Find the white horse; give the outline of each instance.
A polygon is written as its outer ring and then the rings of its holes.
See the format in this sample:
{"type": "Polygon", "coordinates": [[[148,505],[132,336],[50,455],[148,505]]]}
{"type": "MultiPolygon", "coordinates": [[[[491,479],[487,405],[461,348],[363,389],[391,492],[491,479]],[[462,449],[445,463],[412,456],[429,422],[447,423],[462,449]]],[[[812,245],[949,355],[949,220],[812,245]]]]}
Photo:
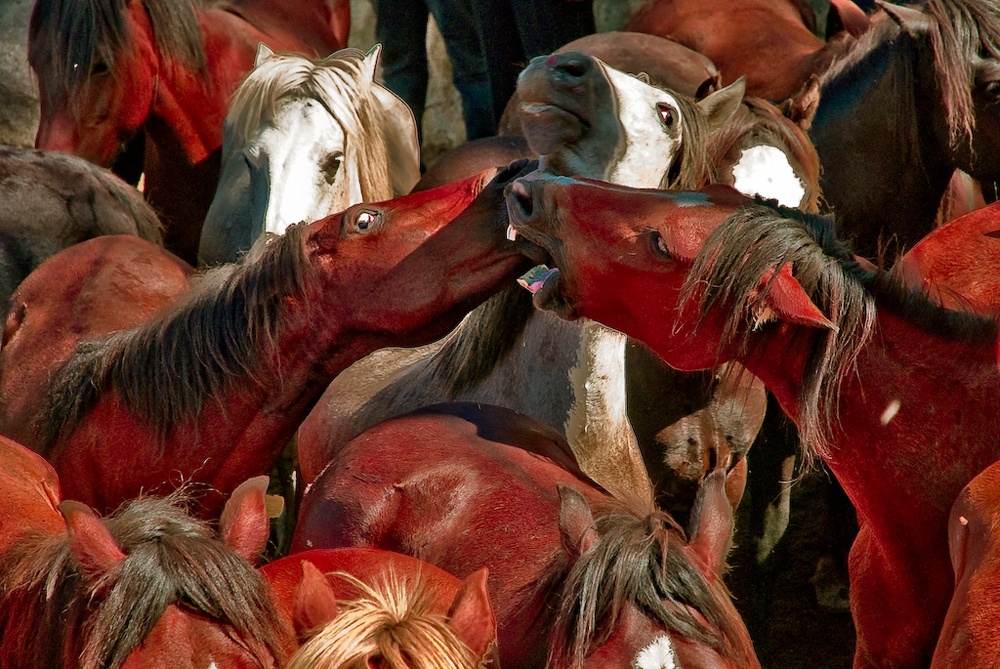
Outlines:
{"type": "Polygon", "coordinates": [[[380,201],[408,193],[419,178],[419,148],[414,117],[404,101],[373,79],[381,47],[377,44],[367,55],[355,49],[344,49],[317,61],[300,54],[273,52],[263,44],[258,49],[256,65],[235,93],[226,119],[221,180],[202,230],[198,259],[205,264],[234,261],[264,232],[280,234],[292,223],[317,220],[358,203],[380,201]]]}

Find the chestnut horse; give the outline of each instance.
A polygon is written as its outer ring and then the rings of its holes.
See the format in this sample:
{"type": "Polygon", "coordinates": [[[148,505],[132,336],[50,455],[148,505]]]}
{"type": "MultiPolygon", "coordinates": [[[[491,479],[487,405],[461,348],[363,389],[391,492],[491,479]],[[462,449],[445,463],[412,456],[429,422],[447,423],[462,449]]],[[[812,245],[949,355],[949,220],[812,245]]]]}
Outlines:
{"type": "MultiPolygon", "coordinates": [[[[724,84],[731,83],[742,76],[746,77],[748,94],[780,103],[796,94],[812,74],[822,72],[829,64],[830,56],[823,40],[818,37],[814,11],[805,0],[717,0],[707,3],[696,0],[648,0],[630,18],[626,30],[667,38],[708,57],[718,69],[724,84]]],[[[849,0],[832,0],[829,15],[854,36],[867,30],[867,19],[862,11],[849,0]]],[[[832,31],[825,36],[833,37],[832,31]]]]}
{"type": "Polygon", "coordinates": [[[269,584],[278,613],[302,644],[285,665],[289,669],[346,669],[392,667],[419,669],[478,669],[491,660],[496,638],[496,623],[486,589],[487,569],[481,569],[462,581],[437,567],[403,554],[363,548],[303,551],[277,560],[260,569],[269,584]]]}
{"type": "Polygon", "coordinates": [[[35,150],[0,146],[0,183],[4,205],[0,212],[0,309],[5,311],[11,296],[24,278],[47,258],[70,246],[95,236],[113,234],[132,234],[159,244],[162,238],[161,224],[153,210],[144,202],[141,194],[110,172],[84,160],[61,152],[35,150]]]}
{"type": "Polygon", "coordinates": [[[746,631],[722,584],[720,575],[732,527],[731,509],[724,493],[725,473],[717,470],[708,478],[700,496],[689,542],[669,516],[639,502],[629,507],[611,497],[581,472],[565,440],[554,430],[522,414],[496,406],[458,403],[432,406],[374,426],[342,448],[305,495],[292,549],[364,545],[407,553],[463,577],[485,566],[490,570],[488,590],[497,615],[500,665],[510,668],[748,667],[759,667],[746,631]]]}
{"type": "Polygon", "coordinates": [[[6,550],[0,563],[0,664],[5,667],[30,669],[46,667],[177,669],[214,666],[247,669],[281,666],[293,645],[273,605],[265,580],[252,565],[268,539],[253,520],[264,501],[265,476],[238,487],[225,507],[217,532],[188,513],[183,495],[176,493],[166,498],[140,498],[132,501],[107,518],[99,519],[90,508],[78,502],[64,501],[58,507],[65,519],[60,532],[44,527],[23,536],[6,550]]]}
{"type": "Polygon", "coordinates": [[[827,220],[756,206],[718,206],[707,194],[640,191],[539,175],[514,183],[507,207],[517,232],[548,250],[559,268],[534,295],[535,305],[557,310],[563,317],[592,317],[645,341],[670,364],[682,369],[706,368],[732,358],[741,361],[773,391],[813,452],[822,455],[856,507],[861,529],[850,554],[851,608],[858,634],[855,667],[925,667],[932,655],[952,594],[952,571],[946,548],[950,507],[963,486],[1000,455],[995,398],[1000,390],[995,319],[943,309],[922,295],[912,293],[884,273],[863,266],[832,237],[827,220]]]}
{"type": "Polygon", "coordinates": [[[218,183],[224,117],[233,91],[253,65],[258,44],[263,41],[276,50],[303,52],[316,58],[345,47],[351,19],[348,0],[225,0],[207,5],[193,0],[37,0],[30,20],[28,57],[38,80],[42,114],[35,144],[37,148],[67,151],[109,168],[120,156],[131,164],[118,166],[134,183],[145,171],[145,195],[165,222],[167,246],[190,263],[195,263],[200,228],[218,183]]]}
{"type": "Polygon", "coordinates": [[[420,151],[413,114],[402,100],[374,80],[380,47],[376,47],[366,55],[355,49],[345,49],[318,61],[292,53],[275,54],[261,44],[255,67],[238,87],[226,117],[221,179],[204,223],[199,248],[199,261],[209,265],[236,261],[264,231],[279,234],[292,222],[317,220],[361,202],[376,202],[409,193],[420,176],[420,151]]]}
{"type": "Polygon", "coordinates": [[[0,560],[9,547],[28,531],[39,531],[54,534],[66,527],[57,507],[61,500],[58,476],[49,464],[37,454],[9,439],[0,436],[0,510],[0,560]]]}
{"type": "MultiPolygon", "coordinates": [[[[18,357],[13,346],[3,362],[3,372],[21,375],[24,395],[9,384],[10,400],[26,408],[16,428],[26,445],[46,456],[60,474],[65,494],[104,511],[142,492],[169,489],[183,479],[206,484],[224,495],[247,476],[266,473],[334,376],[354,361],[380,347],[418,345],[439,339],[471,309],[527,267],[504,236],[503,188],[520,166],[515,166],[491,181],[492,171],[441,188],[380,203],[361,205],[309,225],[292,226],[284,236],[262,240],[244,262],[206,273],[183,303],[129,330],[115,332],[120,316],[108,328],[95,313],[74,311],[79,282],[102,267],[107,275],[94,281],[117,280],[113,256],[74,266],[57,254],[38,270],[57,277],[39,302],[25,304],[18,319],[8,322],[7,341],[25,338],[18,357]],[[46,321],[62,323],[63,327],[46,328],[46,321]]],[[[136,308],[126,300],[96,306],[116,314],[136,308]]],[[[208,495],[202,500],[208,515],[218,506],[217,497],[208,495]]],[[[161,250],[142,251],[152,265],[162,261],[161,250]]]]}
{"type": "Polygon", "coordinates": [[[890,261],[920,240],[933,228],[941,202],[956,169],[961,169],[982,184],[987,195],[1000,176],[1000,103],[1000,5],[994,0],[929,0],[917,9],[882,3],[884,12],[873,19],[869,30],[798,96],[789,112],[806,124],[823,166],[821,182],[824,199],[836,215],[838,236],[851,244],[858,254],[871,259],[881,256],[890,261]]]}

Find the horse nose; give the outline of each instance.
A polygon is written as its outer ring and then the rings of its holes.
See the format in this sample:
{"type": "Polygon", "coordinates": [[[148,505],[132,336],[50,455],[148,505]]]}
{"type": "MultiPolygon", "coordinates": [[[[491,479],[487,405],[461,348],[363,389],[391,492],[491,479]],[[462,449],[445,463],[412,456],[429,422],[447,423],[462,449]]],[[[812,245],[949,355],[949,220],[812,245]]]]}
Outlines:
{"type": "Polygon", "coordinates": [[[547,62],[554,83],[572,86],[577,85],[586,80],[593,69],[593,59],[585,53],[577,51],[570,51],[551,55],[547,62]]]}

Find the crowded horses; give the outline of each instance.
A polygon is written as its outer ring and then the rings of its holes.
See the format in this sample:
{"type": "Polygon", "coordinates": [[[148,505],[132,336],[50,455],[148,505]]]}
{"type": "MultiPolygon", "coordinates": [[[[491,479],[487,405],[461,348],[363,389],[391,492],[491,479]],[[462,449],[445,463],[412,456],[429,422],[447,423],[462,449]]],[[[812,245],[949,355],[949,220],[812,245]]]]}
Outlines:
{"type": "MultiPolygon", "coordinates": [[[[355,40],[347,0],[85,0],[36,0],[24,45],[40,91],[36,151],[0,150],[0,280],[4,313],[0,364],[0,665],[14,667],[479,669],[489,664],[536,669],[782,668],[755,615],[789,615],[770,603],[773,574],[752,584],[736,555],[803,550],[781,535],[789,525],[789,497],[822,465],[842,484],[860,524],[849,564],[849,650],[856,668],[995,665],[996,438],[998,209],[995,203],[932,230],[966,205],[985,205],[996,197],[1000,10],[994,0],[931,0],[909,7],[882,3],[864,13],[848,0],[797,2],[650,0],[626,22],[523,63],[496,137],[461,143],[437,160],[420,153],[421,122],[381,80],[380,45],[355,40]],[[802,470],[764,468],[774,434],[754,439],[776,406],[795,424],[802,470]],[[769,514],[766,538],[746,535],[747,501],[769,514]]],[[[847,655],[819,659],[805,630],[788,644],[826,669],[850,664],[847,655]]]]}

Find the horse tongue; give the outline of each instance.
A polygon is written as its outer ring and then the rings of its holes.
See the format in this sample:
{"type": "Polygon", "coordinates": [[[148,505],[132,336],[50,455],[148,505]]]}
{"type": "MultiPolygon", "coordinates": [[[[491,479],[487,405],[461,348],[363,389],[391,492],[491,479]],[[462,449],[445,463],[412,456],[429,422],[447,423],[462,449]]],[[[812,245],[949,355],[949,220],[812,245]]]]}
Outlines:
{"type": "Polygon", "coordinates": [[[534,267],[517,279],[518,283],[534,295],[538,292],[549,279],[554,277],[558,277],[559,273],[558,268],[550,268],[543,264],[534,267]]]}

